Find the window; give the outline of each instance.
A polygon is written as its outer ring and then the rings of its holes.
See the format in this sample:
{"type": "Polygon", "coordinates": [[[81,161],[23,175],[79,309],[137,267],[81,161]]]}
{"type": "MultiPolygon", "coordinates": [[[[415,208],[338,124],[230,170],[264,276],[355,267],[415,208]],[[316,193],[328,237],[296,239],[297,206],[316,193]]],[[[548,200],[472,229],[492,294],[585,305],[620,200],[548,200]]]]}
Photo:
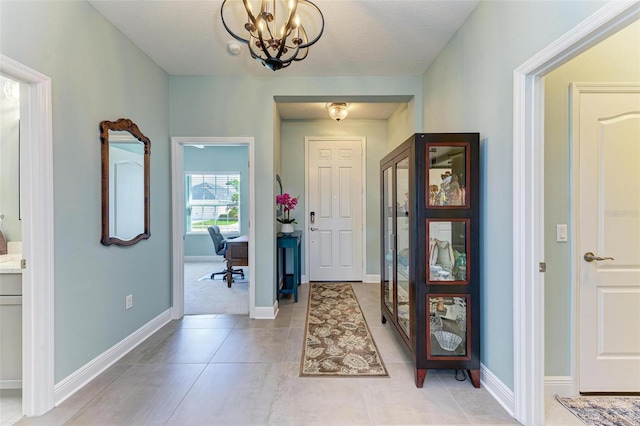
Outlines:
{"type": "Polygon", "coordinates": [[[191,233],[206,232],[209,226],[218,225],[222,233],[227,234],[240,233],[240,172],[213,172],[211,173],[186,173],[185,179],[186,185],[185,191],[186,197],[186,230],[191,233]]]}

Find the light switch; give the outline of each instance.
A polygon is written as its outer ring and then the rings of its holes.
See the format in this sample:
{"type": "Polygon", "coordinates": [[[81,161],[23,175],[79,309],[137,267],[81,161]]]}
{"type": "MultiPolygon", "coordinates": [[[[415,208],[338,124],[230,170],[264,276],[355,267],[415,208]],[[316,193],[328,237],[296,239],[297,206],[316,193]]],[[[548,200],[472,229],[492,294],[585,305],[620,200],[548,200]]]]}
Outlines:
{"type": "Polygon", "coordinates": [[[557,224],[556,227],[556,241],[559,242],[567,242],[568,240],[568,229],[566,224],[557,224]]]}

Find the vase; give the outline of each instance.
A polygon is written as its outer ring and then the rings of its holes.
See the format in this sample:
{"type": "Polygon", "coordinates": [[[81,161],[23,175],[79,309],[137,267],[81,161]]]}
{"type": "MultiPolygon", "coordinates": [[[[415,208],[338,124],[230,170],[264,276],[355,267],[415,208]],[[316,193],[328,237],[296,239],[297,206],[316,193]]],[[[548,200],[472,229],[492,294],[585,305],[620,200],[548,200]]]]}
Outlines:
{"type": "Polygon", "coordinates": [[[281,228],[281,232],[284,234],[289,234],[295,231],[292,223],[282,223],[281,228]]]}

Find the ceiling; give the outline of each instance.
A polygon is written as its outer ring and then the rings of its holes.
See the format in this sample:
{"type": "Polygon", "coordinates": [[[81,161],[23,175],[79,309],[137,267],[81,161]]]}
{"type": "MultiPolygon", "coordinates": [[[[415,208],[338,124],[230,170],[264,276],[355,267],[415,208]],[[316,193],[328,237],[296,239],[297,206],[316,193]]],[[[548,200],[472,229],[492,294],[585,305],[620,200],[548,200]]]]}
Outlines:
{"type": "MultiPolygon", "coordinates": [[[[242,45],[242,52],[237,57],[228,52],[227,43],[234,40],[222,26],[220,14],[221,0],[88,0],[98,11],[170,75],[254,76],[259,77],[279,75],[290,77],[321,76],[409,76],[422,75],[437,55],[476,6],[479,1],[455,0],[314,0],[326,19],[324,33],[318,42],[310,48],[307,58],[275,73],[250,58],[246,45],[242,45]]],[[[350,102],[350,118],[388,118],[400,103],[383,100],[376,102],[350,102]]],[[[281,118],[288,119],[327,118],[324,100],[315,104],[278,103],[281,118]]],[[[305,24],[309,33],[311,24],[305,24]]]]}

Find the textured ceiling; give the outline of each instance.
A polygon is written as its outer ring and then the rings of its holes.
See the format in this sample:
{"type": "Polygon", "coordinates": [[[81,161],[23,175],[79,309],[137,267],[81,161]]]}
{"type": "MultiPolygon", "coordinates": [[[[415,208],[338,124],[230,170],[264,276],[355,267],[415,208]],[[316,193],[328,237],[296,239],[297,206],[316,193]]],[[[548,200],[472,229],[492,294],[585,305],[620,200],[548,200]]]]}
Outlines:
{"type": "Polygon", "coordinates": [[[94,7],[170,75],[319,76],[388,76],[421,75],[477,5],[478,1],[450,0],[314,0],[325,17],[325,30],[320,40],[310,48],[307,58],[275,73],[250,58],[245,44],[239,57],[229,54],[226,44],[234,39],[222,27],[220,15],[221,0],[88,0],[94,7]]]}

